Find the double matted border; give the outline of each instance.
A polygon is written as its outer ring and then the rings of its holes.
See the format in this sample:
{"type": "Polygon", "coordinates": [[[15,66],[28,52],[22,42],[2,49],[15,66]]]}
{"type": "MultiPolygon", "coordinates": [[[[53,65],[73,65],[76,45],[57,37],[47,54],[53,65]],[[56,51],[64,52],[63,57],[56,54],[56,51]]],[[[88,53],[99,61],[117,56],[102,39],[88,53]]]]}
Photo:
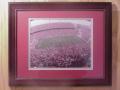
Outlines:
{"type": "Polygon", "coordinates": [[[28,3],[19,2],[15,3],[9,3],[9,77],[10,85],[111,85],[112,81],[112,61],[112,18],[111,4],[110,2],[106,2],[92,3],[88,2],[84,3],[74,2],[63,2],[55,3],[57,2],[51,3],[53,2],[49,3],[28,3]],[[105,35],[105,70],[104,68],[105,74],[105,78],[103,79],[83,79],[63,80],[49,80],[31,79],[18,79],[17,76],[17,38],[16,19],[17,17],[16,12],[21,11],[21,10],[24,11],[56,11],[54,10],[61,11],[69,11],[73,10],[78,11],[82,10],[99,11],[104,11],[105,15],[105,35]]]}

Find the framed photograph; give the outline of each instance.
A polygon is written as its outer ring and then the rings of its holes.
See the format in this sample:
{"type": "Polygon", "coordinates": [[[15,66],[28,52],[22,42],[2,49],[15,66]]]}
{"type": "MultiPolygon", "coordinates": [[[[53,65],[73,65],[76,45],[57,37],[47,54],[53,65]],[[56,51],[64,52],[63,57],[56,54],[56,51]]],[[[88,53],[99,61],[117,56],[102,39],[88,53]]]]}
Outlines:
{"type": "Polygon", "coordinates": [[[65,86],[90,85],[111,85],[111,72],[112,64],[111,66],[112,60],[112,34],[111,36],[112,30],[112,21],[111,17],[112,13],[111,4],[110,2],[88,2],[58,2],[40,3],[36,2],[28,3],[18,2],[16,3],[9,3],[9,80],[10,85],[40,85],[44,86],[53,85],[65,86]]]}

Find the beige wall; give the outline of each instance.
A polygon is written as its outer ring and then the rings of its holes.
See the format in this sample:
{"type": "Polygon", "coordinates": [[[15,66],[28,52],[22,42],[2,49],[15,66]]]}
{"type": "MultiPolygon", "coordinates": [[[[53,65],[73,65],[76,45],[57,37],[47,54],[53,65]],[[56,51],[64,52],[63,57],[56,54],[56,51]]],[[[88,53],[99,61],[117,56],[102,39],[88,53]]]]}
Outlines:
{"type": "Polygon", "coordinates": [[[20,1],[24,2],[35,1],[41,2],[46,1],[44,2],[51,1],[59,1],[57,0],[0,0],[0,90],[120,90],[120,54],[119,56],[120,52],[120,0],[58,0],[61,1],[74,1],[81,2],[85,1],[90,2],[94,2],[98,1],[100,2],[105,1],[103,2],[110,1],[113,3],[113,25],[112,32],[113,48],[112,46],[113,54],[113,84],[112,86],[96,87],[39,87],[41,86],[34,87],[30,86],[18,87],[9,87],[8,82],[8,2],[16,2],[20,1]]]}

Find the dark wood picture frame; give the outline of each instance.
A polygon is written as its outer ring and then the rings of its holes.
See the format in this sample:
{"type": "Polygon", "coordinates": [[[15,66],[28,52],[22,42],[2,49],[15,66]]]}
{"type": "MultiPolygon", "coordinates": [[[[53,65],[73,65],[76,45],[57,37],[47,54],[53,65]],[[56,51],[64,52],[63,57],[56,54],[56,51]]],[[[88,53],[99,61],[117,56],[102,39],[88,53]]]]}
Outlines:
{"type": "Polygon", "coordinates": [[[55,3],[57,2],[41,3],[36,2],[28,3],[18,2],[14,3],[10,2],[9,5],[9,84],[12,85],[42,85],[46,86],[51,85],[56,86],[54,85],[63,86],[86,86],[107,85],[111,85],[112,83],[112,7],[111,2],[63,2],[55,3]],[[75,79],[71,80],[66,79],[62,80],[63,79],[53,80],[35,79],[21,79],[17,78],[17,32],[16,25],[17,25],[16,21],[17,15],[16,17],[16,12],[21,11],[19,10],[26,11],[32,11],[30,10],[39,11],[39,10],[46,11],[52,11],[56,10],[59,11],[81,10],[96,10],[97,11],[101,10],[106,12],[104,12],[105,14],[105,34],[105,66],[104,70],[105,76],[103,79],[75,79]]]}

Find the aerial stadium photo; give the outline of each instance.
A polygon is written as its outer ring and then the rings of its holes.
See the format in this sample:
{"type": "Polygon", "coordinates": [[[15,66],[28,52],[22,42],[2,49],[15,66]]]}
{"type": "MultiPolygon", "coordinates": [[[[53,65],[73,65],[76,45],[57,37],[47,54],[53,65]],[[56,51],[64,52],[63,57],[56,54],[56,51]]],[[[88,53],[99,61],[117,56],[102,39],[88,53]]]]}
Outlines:
{"type": "Polygon", "coordinates": [[[29,21],[29,27],[28,52],[28,64],[29,70],[93,70],[93,18],[29,18],[28,23],[29,21]]]}

